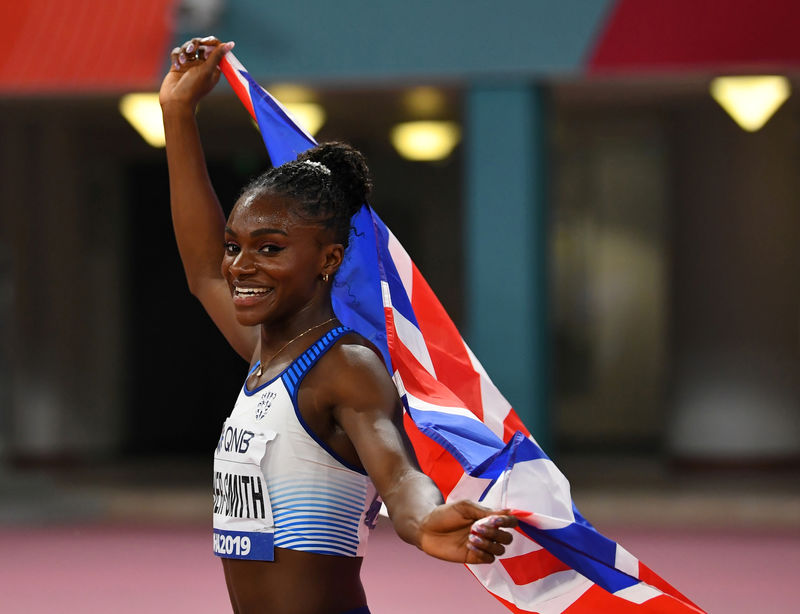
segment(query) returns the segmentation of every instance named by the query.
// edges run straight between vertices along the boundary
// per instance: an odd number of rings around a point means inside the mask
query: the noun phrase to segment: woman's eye
[[[237,254],[241,250],[237,244],[229,242],[225,242],[224,247],[225,253],[229,255],[233,255]]]
[[[272,244],[266,244],[259,249],[263,253],[276,253],[282,250],[283,248],[279,246]]]

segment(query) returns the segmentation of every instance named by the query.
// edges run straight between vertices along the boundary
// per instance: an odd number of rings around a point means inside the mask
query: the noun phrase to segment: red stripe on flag
[[[564,610],[562,614],[596,614],[600,613],[617,614],[697,614],[702,612],[691,605],[684,603],[670,596],[660,595],[639,604],[617,596],[606,591],[597,585],[593,585],[590,589],[583,594],[576,602]]]
[[[530,436],[530,433],[514,411],[515,410],[511,409],[504,420],[503,424],[504,428],[503,440],[507,443],[517,431],[522,432],[526,437]]]
[[[543,548],[526,554],[507,558],[499,559],[501,563],[516,585],[522,585],[537,581],[559,571],[564,571],[572,569]],[[522,539],[519,535],[514,539]]]
[[[463,476],[463,469],[459,462],[443,447],[420,431],[407,412],[404,416],[404,427],[413,447],[420,467],[436,484],[445,499]],[[415,396],[428,399],[439,397],[438,392],[448,391],[424,369],[410,351],[399,340],[397,336],[391,307],[385,307],[387,342],[393,367],[400,372],[404,387]],[[448,405],[452,403],[445,402],[441,404]]]
[[[393,367],[400,372],[403,381],[403,385],[407,392],[418,398],[431,404],[446,407],[455,407],[464,408],[464,403],[447,387],[440,381],[435,378],[422,366],[414,355],[398,338],[390,315],[387,315],[387,338]]]
[[[462,401],[458,404],[464,406],[483,421],[484,409],[482,403],[479,374],[475,371],[458,330],[417,268],[412,261],[412,293],[411,302],[418,323],[426,344],[438,379]]]
[[[600,613],[617,614],[654,614],[657,610],[649,609],[650,601],[646,606],[638,605],[616,596],[596,585],[592,585],[577,601],[563,610],[563,614],[596,614]]]
[[[238,74],[224,56],[220,63],[220,68],[233,90],[253,119],[257,121],[254,109],[249,92],[245,86],[241,81]]]
[[[639,564],[639,579],[644,582],[660,590],[666,594],[672,596],[696,607],[698,607],[694,603],[640,561]]]
[[[414,423],[410,416],[406,413],[404,417],[404,427],[414,449],[420,467],[436,484],[445,499],[463,476],[463,469],[456,459],[437,443],[422,433]]]

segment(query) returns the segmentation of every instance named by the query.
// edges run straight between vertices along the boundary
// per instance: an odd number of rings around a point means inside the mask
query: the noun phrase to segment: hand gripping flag
[[[472,499],[494,509],[512,509],[521,521],[511,545],[493,564],[466,566],[489,592],[514,612],[548,614],[646,613],[685,614],[703,612],[618,544],[597,532],[580,514],[571,500],[569,483],[534,440],[469,348],[401,244],[366,203],[353,219],[349,249],[331,290],[334,310],[341,322],[370,339],[380,350],[404,405],[404,425],[423,471],[433,479],[447,500]],[[295,159],[298,154],[316,144],[313,138],[295,123],[285,109],[251,77],[230,52],[220,66],[238,96],[257,123],[274,166]]]

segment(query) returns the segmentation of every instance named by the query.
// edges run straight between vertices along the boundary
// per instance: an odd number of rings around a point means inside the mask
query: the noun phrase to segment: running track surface
[[[210,528],[194,524],[187,526],[78,525],[62,527],[0,527],[3,556],[0,560],[0,610],[5,614],[167,614],[212,614],[230,612],[219,562],[211,554]],[[773,614],[797,612],[795,577],[800,566],[800,532],[758,532],[729,529],[716,532],[637,528],[603,532],[617,540],[711,614]],[[384,522],[374,531],[362,575],[373,614],[503,613],[508,611],[497,604],[461,565],[442,563],[401,542]]]

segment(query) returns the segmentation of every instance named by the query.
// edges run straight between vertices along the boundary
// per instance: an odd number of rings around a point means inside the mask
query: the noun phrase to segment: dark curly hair
[[[266,194],[288,197],[298,205],[293,212],[306,220],[314,222],[334,231],[335,241],[347,248],[352,217],[366,201],[372,186],[369,170],[364,157],[358,150],[343,142],[327,142],[301,153],[296,160],[268,170],[259,176],[244,188],[243,193],[255,196]]]

